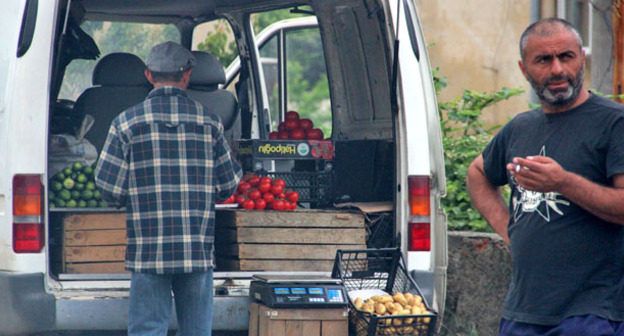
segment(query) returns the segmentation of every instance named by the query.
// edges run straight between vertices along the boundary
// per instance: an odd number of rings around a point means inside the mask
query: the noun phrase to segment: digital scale
[[[337,308],[346,307],[348,302],[346,291],[340,279],[336,279],[322,276],[301,276],[279,275],[254,275],[250,285],[250,296],[268,307],[275,308]]]

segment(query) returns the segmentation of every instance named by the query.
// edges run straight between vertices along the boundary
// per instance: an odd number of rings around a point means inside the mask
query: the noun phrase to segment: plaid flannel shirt
[[[242,174],[240,166],[231,156],[230,149],[224,137],[224,129],[217,117],[208,114],[201,104],[190,99],[184,90],[176,87],[163,87],[152,91],[144,102],[124,111],[112,123],[96,168],[96,182],[107,202],[117,206],[126,206],[127,236],[126,267],[130,271],[163,274],[186,273],[206,270],[213,266],[215,215],[215,202],[222,201],[234,193]]]

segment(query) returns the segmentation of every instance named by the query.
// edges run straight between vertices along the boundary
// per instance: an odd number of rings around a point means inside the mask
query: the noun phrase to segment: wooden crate
[[[253,302],[250,306],[250,318],[248,336],[255,336],[348,336],[348,315],[347,308],[321,308],[299,309],[281,309],[269,308],[259,303]]]
[[[299,210],[287,212],[268,211],[230,210],[217,211],[216,251],[218,271],[318,271],[331,272],[337,249],[358,249],[366,247],[366,230],[364,217],[362,213],[328,210]]]
[[[126,213],[82,213],[78,214],[72,213],[64,216],[62,221],[63,227],[63,273],[78,274],[128,273],[124,268],[126,245]]]

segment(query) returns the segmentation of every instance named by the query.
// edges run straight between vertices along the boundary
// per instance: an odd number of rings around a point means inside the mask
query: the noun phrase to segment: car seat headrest
[[[133,54],[119,52],[109,54],[103,57],[96,65],[93,71],[93,75],[92,79],[93,85],[112,86],[151,86],[144,73],[146,67],[145,63],[137,56]]]
[[[192,52],[196,59],[196,64],[192,71],[189,83],[189,88],[199,90],[216,90],[219,84],[224,84],[226,80],[224,69],[217,57],[209,53],[201,51],[194,51]]]

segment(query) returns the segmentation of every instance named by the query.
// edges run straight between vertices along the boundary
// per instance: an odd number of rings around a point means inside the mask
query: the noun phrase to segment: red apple
[[[313,128],[313,123],[310,119],[306,118],[304,118],[299,120],[299,128],[303,129],[304,130],[308,130]]]
[[[298,120],[291,119],[284,121],[284,126],[286,130],[290,131],[298,128],[299,126]]]
[[[321,129],[317,128],[315,128],[308,130],[306,133],[307,139],[312,140],[323,140],[324,136],[323,132]]]
[[[298,121],[300,118],[298,112],[294,111],[287,111],[285,115],[285,120],[294,120]]]
[[[289,133],[290,139],[295,140],[304,140],[306,137],[305,131],[303,129],[298,128],[291,130]]]

